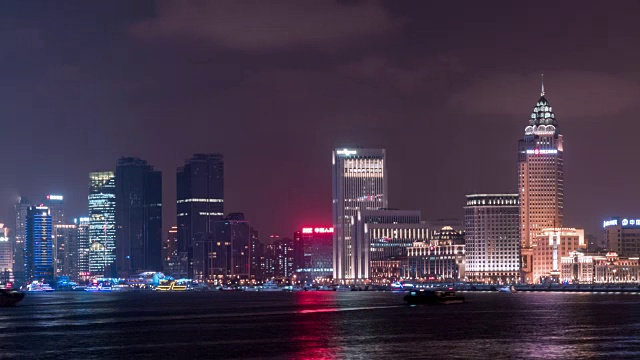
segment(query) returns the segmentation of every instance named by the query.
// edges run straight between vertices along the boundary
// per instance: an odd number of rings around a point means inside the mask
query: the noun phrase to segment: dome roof
[[[554,125],[557,129],[558,124],[551,106],[548,100],[544,97],[544,93],[537,102],[530,116],[529,125],[533,126],[544,125]]]

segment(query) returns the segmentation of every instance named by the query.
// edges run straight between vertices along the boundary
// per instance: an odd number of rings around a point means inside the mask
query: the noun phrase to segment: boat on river
[[[455,291],[451,290],[436,290],[438,289],[431,290],[422,289],[418,290],[411,290],[404,298],[408,305],[417,305],[422,304],[435,305],[439,305],[460,304],[465,302],[464,297],[462,296],[456,295]]]
[[[5,307],[14,306],[24,298],[25,294],[17,290],[11,289],[0,289],[0,307]]]

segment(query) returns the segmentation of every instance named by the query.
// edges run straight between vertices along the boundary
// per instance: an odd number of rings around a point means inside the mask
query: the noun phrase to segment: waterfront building
[[[640,267],[638,257],[630,258],[619,257],[617,253],[613,252],[609,252],[605,254],[594,254],[584,253],[580,251],[574,251],[561,258],[561,280],[566,283],[594,284],[621,283],[630,283],[637,284],[639,279]]]
[[[198,280],[198,275],[206,279],[207,275],[211,278],[212,276],[217,277],[221,276],[228,279],[240,280],[241,279],[246,280],[250,278],[251,260],[251,228],[249,224],[245,219],[243,213],[231,213],[226,217],[216,222],[214,226],[215,230],[215,242],[213,245],[213,251],[208,257],[213,260],[209,274],[201,274],[196,272],[197,268],[194,266],[194,279]]]
[[[104,172],[92,172],[88,175],[90,180],[88,201],[89,207],[89,239],[90,243],[89,254],[89,270],[92,275],[103,275],[109,277],[115,276],[115,271],[114,264],[116,259],[115,238],[115,177],[112,171]]]
[[[532,258],[533,254],[532,249],[536,238],[544,228],[563,227],[564,193],[564,175],[563,136],[559,131],[558,122],[549,101],[545,97],[543,84],[541,95],[532,112],[525,130],[524,138],[519,141],[518,152],[518,188],[520,199],[520,222],[522,254],[521,264],[524,279],[532,279]]]
[[[161,256],[162,238],[162,179],[160,171],[155,171],[153,167],[144,160],[132,157],[123,157],[118,160],[115,173],[115,186],[116,260],[117,273],[119,277],[126,277],[144,270],[160,271],[162,265]]]
[[[25,268],[26,282],[36,281],[52,282],[54,279],[53,254],[52,221],[49,208],[44,206],[30,206],[27,210],[25,233]]]
[[[84,281],[90,278],[90,274],[89,262],[90,260],[90,249],[91,245],[89,233],[90,223],[90,218],[87,217],[74,218],[74,224],[77,230],[77,242],[78,246],[77,259],[77,281]]]
[[[294,233],[294,244],[297,244],[296,254],[302,248],[302,260],[300,266],[296,266],[296,273],[300,279],[308,282],[317,281],[323,282],[332,278],[333,274],[333,244],[334,228],[326,226],[318,227],[309,227],[307,226]]]
[[[543,230],[535,237],[532,249],[533,259],[533,275],[532,282],[537,283],[559,282],[561,273],[561,258],[568,256],[572,252],[578,250],[586,250],[586,245],[584,239],[584,229],[568,228],[551,228]]]
[[[13,266],[14,280],[21,284],[26,279],[25,268],[25,255],[26,225],[27,211],[30,206],[29,202],[25,197],[21,197],[17,204],[15,206],[15,219],[16,219],[13,238],[13,254],[14,262]]]
[[[181,261],[180,263],[178,255],[177,238],[177,232],[178,234],[177,226],[173,226],[168,230],[168,235],[166,239],[163,244],[163,273],[173,276],[186,273],[186,269],[180,269]]]
[[[78,229],[76,225],[54,224],[53,227],[53,251],[54,277],[66,276],[74,281],[78,281],[79,270],[78,269],[79,254]]]
[[[353,227],[357,218],[358,211],[375,210],[388,207],[387,190],[387,178],[386,153],[384,149],[334,149],[332,156],[333,228],[334,226],[333,265],[334,279],[342,282],[360,280],[365,271],[362,267],[363,262],[356,262],[357,254],[362,253],[364,244],[357,244],[353,232]]]
[[[608,251],[614,252],[623,257],[640,257],[640,217],[636,218],[627,218],[613,217],[603,222],[604,232],[604,237]]]
[[[265,245],[265,249],[264,256],[261,263],[261,271],[263,275],[263,279],[270,279],[276,276],[276,245],[274,242],[279,239],[279,235],[270,235],[269,239],[271,243]]]
[[[14,281],[13,270],[13,244],[9,237],[9,229],[0,223],[0,284],[5,284]]]
[[[177,170],[177,210],[178,244],[179,257],[184,263],[181,268],[187,269],[187,273],[179,275],[183,277],[193,277],[194,271],[202,275],[206,269],[193,269],[193,249],[196,242],[205,242],[213,236],[215,222],[222,219],[224,215],[224,163],[222,154],[195,154],[192,158],[186,161],[184,165]]]
[[[465,239],[466,277],[468,281],[491,283],[512,283],[520,281],[520,243],[520,211],[518,194],[474,194],[466,196],[465,217]]]
[[[250,240],[251,248],[250,252],[251,262],[251,267],[250,274],[252,279],[261,280],[263,277],[261,266],[261,262],[264,256],[264,245],[259,240],[259,234],[257,230],[252,227],[250,229]]]
[[[422,241],[414,242],[413,245],[407,248],[408,273],[406,277],[422,281],[465,281],[465,236],[464,231],[455,229],[449,226],[445,226],[440,229],[432,231],[428,241]]]
[[[381,209],[377,210],[362,210],[358,212],[353,229],[353,236],[357,245],[357,251],[352,252],[353,262],[352,268],[356,270],[354,281],[370,280],[376,283],[392,282],[404,277],[408,276],[407,263],[407,249],[416,242],[429,240],[429,231],[425,223],[421,221],[420,211],[410,210]]]
[[[287,237],[283,238],[278,237],[273,241],[274,249],[274,276],[281,278],[291,278],[295,273],[295,252],[293,240]]]

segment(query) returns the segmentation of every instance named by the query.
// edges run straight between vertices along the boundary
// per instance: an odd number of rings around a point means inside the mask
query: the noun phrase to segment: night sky
[[[0,195],[3,221],[13,227],[12,206],[21,194],[35,201],[50,192],[66,196],[68,217],[86,215],[89,171],[114,169],[119,156],[139,156],[163,171],[164,229],[175,224],[175,170],[195,152],[222,152],[225,156],[225,212],[244,212],[264,237],[274,232],[289,236],[299,226],[331,224],[331,150],[335,147],[385,147],[388,153],[390,207],[422,210],[424,219],[462,218],[465,193],[517,192],[517,145],[540,93],[540,73],[544,73],[546,96],[553,107],[565,140],[565,226],[583,227],[600,237],[602,219],[614,215],[640,217],[640,152],[637,145],[640,126],[640,31],[638,2],[567,1],[557,2],[297,1],[4,1],[0,6]]]

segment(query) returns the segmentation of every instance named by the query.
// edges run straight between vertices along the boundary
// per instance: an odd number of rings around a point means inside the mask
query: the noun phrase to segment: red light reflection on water
[[[302,292],[294,294],[294,305],[299,315],[292,324],[294,328],[292,332],[294,335],[290,341],[294,344],[296,350],[292,358],[297,359],[313,359],[336,358],[340,352],[338,340],[338,331],[337,326],[341,315],[337,305],[335,292],[315,292]]]

